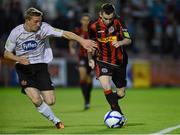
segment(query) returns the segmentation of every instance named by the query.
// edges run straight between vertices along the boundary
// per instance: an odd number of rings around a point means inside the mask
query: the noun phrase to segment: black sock
[[[92,89],[92,83],[87,83],[87,100],[90,104],[91,93]]]
[[[112,91],[113,90],[106,90],[108,91],[104,91],[104,93],[108,102],[111,107],[112,110],[117,111],[121,113],[123,116],[123,114],[118,103],[118,99],[117,98]]]
[[[84,98],[85,104],[89,104],[89,97],[87,87],[87,83],[83,81],[81,81],[80,84],[82,93]]]

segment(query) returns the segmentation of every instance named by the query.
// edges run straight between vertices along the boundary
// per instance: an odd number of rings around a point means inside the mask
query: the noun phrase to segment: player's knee
[[[55,103],[55,99],[53,98],[49,99],[46,99],[45,102],[50,106],[54,105]]]
[[[41,105],[42,101],[43,102],[40,96],[35,96],[31,98],[31,99],[33,103],[33,105],[34,103],[36,107],[37,106]]]
[[[122,88],[118,90],[117,89],[117,94],[119,98],[121,98],[125,97],[125,90],[126,89]]]
[[[118,96],[120,99],[125,97],[125,93],[122,93],[118,94]]]

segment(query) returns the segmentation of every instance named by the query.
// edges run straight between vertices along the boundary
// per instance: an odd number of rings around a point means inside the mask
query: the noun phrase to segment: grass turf
[[[162,88],[140,89],[128,89],[126,93],[126,97],[122,100],[120,102],[121,107],[126,115],[128,119],[127,125],[121,128],[114,129],[110,129],[105,126],[103,122],[103,118],[105,113],[109,110],[109,106],[104,97],[103,92],[99,89],[95,89],[92,91],[91,106],[90,110],[84,111],[83,108],[83,99],[79,88],[56,88],[56,95],[57,99],[56,104],[52,108],[55,114],[62,119],[65,125],[65,129],[61,130],[56,129],[52,123],[47,120],[38,113],[35,108],[26,96],[20,93],[20,88],[0,88],[0,134],[6,134],[4,133],[13,134],[147,134],[154,133],[166,128],[178,125],[180,124],[180,88]],[[168,133],[176,134],[180,134],[180,128]]]

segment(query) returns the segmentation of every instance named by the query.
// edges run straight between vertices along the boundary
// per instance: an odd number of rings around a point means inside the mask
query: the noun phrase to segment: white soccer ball
[[[105,114],[104,118],[104,122],[106,126],[110,128],[114,128],[121,127],[123,124],[123,116],[117,111],[109,111]]]

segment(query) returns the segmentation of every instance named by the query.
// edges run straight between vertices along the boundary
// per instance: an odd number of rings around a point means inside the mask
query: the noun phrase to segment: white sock
[[[53,122],[54,124],[58,124],[56,123],[60,122],[60,118],[59,120],[54,114],[49,106],[44,102],[38,107],[37,106],[38,111],[49,120]]]

